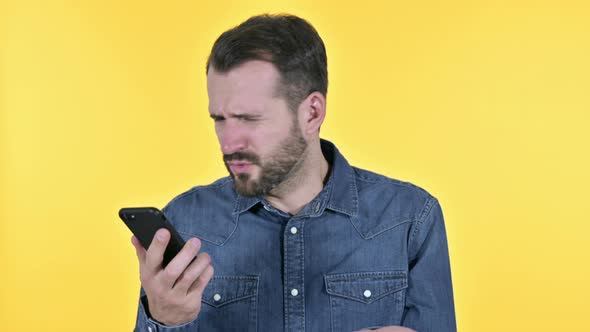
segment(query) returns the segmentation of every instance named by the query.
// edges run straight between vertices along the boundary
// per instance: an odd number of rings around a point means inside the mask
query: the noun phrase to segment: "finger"
[[[132,236],[131,241],[134,247],[135,247],[136,253],[137,256],[140,264],[143,264],[144,260],[145,262],[146,251],[141,244],[138,239],[134,236]]]
[[[203,293],[205,288],[208,284],[214,274],[214,269],[212,265],[208,265],[201,275],[197,279],[191,286],[188,291],[189,296],[195,293],[199,295],[199,299]]]
[[[159,229],[156,233],[147,251],[146,256],[146,262],[145,266],[146,270],[150,273],[155,273],[159,272],[162,268],[163,255],[168,244],[170,238],[170,234],[168,230],[164,229]]]
[[[190,263],[197,254],[201,246],[200,240],[196,238],[192,238],[188,241],[187,241],[181,251],[172,259],[161,273],[161,278],[164,284],[171,288],[179,277],[185,270]]]
[[[184,271],[176,281],[173,287],[173,291],[182,295],[187,295],[189,288],[211,263],[211,257],[206,253],[200,253],[197,257]]]

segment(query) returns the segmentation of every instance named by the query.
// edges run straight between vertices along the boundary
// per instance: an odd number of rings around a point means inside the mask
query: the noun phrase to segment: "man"
[[[318,138],[326,113],[327,63],[324,45],[314,28],[304,20],[290,15],[263,15],[253,17],[221,35],[213,46],[207,65],[209,110],[230,176],[207,186],[197,186],[174,198],[163,210],[188,244],[163,270],[161,265],[163,252],[169,238],[167,230],[160,230],[147,251],[133,238],[140,265],[141,292],[135,331],[351,331],[377,328],[381,331],[412,331],[401,326],[421,331],[456,331],[447,243],[441,209],[436,199],[418,187],[350,166],[332,143]]]

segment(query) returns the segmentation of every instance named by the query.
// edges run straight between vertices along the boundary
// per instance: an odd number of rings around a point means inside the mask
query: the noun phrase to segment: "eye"
[[[222,116],[212,115],[210,117],[217,123],[225,120],[226,119]]]
[[[259,116],[251,115],[240,115],[235,117],[238,118],[240,120],[248,122],[252,122],[260,120],[260,118]]]

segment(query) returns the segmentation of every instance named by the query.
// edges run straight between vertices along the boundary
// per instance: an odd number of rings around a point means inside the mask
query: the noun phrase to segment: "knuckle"
[[[215,271],[213,266],[212,265],[208,265],[206,269],[206,270],[210,276],[213,276]]]
[[[210,264],[211,262],[211,258],[209,254],[205,253],[202,253],[198,256],[202,257],[202,259],[206,264]]]
[[[160,256],[164,254],[160,252],[163,251],[157,246],[152,243],[152,244],[146,253],[147,258],[153,261],[154,260]]]
[[[176,284],[185,285],[190,283],[191,275],[186,273],[184,273],[177,279]]]
[[[169,280],[177,278],[179,273],[178,274],[177,270],[169,265],[163,270],[164,272],[164,277]]]
[[[153,250],[148,250],[146,253],[145,259],[146,259],[145,265],[148,267],[153,265],[154,260],[155,262],[155,257],[158,255],[155,255]]]
[[[194,269],[193,267],[186,277],[187,281],[191,282],[191,283],[193,282],[199,277],[200,273],[198,269]]]
[[[207,265],[209,265],[211,261],[210,257],[206,254],[199,254],[193,263],[197,266],[203,271],[205,269]]]
[[[160,240],[153,240],[148,250],[148,254],[151,250],[151,252],[157,251],[161,251],[163,247],[164,249],[165,244]]]
[[[185,282],[189,285],[193,284],[200,276],[201,272],[197,269],[191,269],[190,273],[187,273],[186,277],[185,275]]]

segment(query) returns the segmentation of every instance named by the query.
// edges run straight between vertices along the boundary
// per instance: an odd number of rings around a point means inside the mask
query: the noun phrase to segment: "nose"
[[[227,121],[222,128],[218,128],[218,138],[222,151],[222,153],[226,155],[245,150],[247,147],[247,139],[245,134],[243,130],[235,123],[231,123],[234,121]]]

